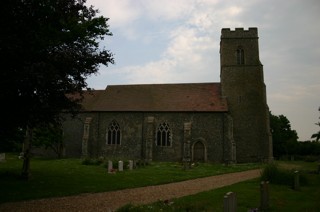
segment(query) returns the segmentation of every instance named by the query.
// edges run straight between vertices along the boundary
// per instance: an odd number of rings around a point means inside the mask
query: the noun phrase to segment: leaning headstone
[[[223,211],[226,212],[236,212],[237,210],[237,201],[236,194],[233,192],[228,192],[224,197],[223,207]]]
[[[113,171],[113,162],[110,160],[108,160],[108,173],[114,172]]]
[[[129,160],[129,170],[132,170],[133,168],[133,161],[131,160]]]
[[[294,190],[300,190],[300,182],[299,175],[299,171],[295,171],[294,174],[294,188],[293,186]]]
[[[118,164],[118,169],[119,171],[123,171],[123,161],[119,161]]]
[[[269,182],[267,181],[262,181],[260,184],[260,210],[264,211],[268,209],[269,207]]]
[[[0,153],[0,162],[4,162],[5,160],[5,153]]]
[[[21,152],[18,157],[19,159],[23,159],[24,158],[24,154],[25,153]]]

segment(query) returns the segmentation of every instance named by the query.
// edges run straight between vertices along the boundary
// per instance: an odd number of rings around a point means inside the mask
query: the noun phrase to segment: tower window
[[[238,48],[236,54],[237,52],[237,64],[239,65],[243,65],[244,63],[244,50],[240,47]]]
[[[107,133],[106,144],[111,145],[120,145],[120,140],[121,136],[120,132],[121,132],[119,124],[114,120],[109,124],[107,131]]]
[[[171,132],[170,128],[168,124],[164,122],[165,123],[160,124],[157,131],[157,138],[156,142],[157,146],[171,146],[171,141],[172,137],[171,136]]]

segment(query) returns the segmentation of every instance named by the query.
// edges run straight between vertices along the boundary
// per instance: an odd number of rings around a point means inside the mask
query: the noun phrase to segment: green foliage
[[[114,62],[112,53],[99,47],[99,41],[105,37],[111,35],[107,22],[108,18],[97,16],[98,10],[86,6],[86,0],[12,0],[2,2],[0,13],[0,26],[1,30],[0,45],[1,70],[0,75],[0,98],[6,102],[2,106],[3,113],[0,125],[0,139],[5,134],[13,129],[26,129],[26,137],[24,141],[24,158],[22,174],[27,180],[30,174],[30,155],[32,143],[32,130],[44,124],[55,124],[61,122],[61,112],[68,112],[75,114],[80,110],[83,90],[90,89],[86,82],[87,77],[97,72],[100,64],[107,65]]]
[[[319,161],[320,157],[320,156],[309,155],[304,157],[304,161],[309,162],[314,162]]]
[[[273,145],[273,153],[275,158],[280,158],[280,157],[285,155],[289,155],[293,153],[296,147],[298,136],[296,131],[291,129],[291,125],[289,120],[283,115],[276,116],[274,115],[270,112],[270,126],[272,135]]]
[[[80,98],[71,98],[65,94],[82,93],[83,89],[87,89],[86,78],[97,72],[100,64],[108,65],[113,62],[113,54],[106,50],[101,50],[98,42],[106,36],[111,36],[107,22],[108,18],[97,16],[98,11],[91,7],[87,7],[84,0],[33,0],[27,1],[17,0],[3,1],[0,11],[0,26],[1,30],[0,43],[1,70],[0,75],[0,98],[6,102],[4,106],[0,131],[10,123],[13,129],[20,127],[25,128],[27,125],[32,128],[42,123],[51,123],[59,121],[61,111],[69,111],[76,112],[80,107]]]
[[[297,140],[298,138],[296,131],[291,129],[290,121],[283,115],[276,116],[270,113],[270,124],[273,142],[273,153],[275,158],[280,159],[289,159],[290,156],[294,156],[295,158],[302,159],[304,158],[309,161],[312,160],[319,160],[320,154],[320,143],[315,141],[306,141],[300,142]],[[317,134],[313,134],[312,138],[317,138]]]
[[[314,138],[317,143],[320,139],[320,129],[318,132],[313,134],[311,137],[312,138]],[[318,125],[320,128],[320,122],[314,124]],[[320,113],[320,106],[318,110]],[[320,120],[320,117],[319,118]]]
[[[307,156],[314,157],[318,158],[319,161],[320,157],[320,144],[319,142],[311,141],[307,141],[303,142],[298,142],[297,149],[296,147],[295,155],[302,156]]]
[[[166,211],[171,212],[184,211],[223,211],[223,197],[226,193],[231,191],[236,193],[237,197],[237,211],[258,211],[260,203],[260,193],[259,189],[260,179],[255,179],[220,188],[176,199],[164,200],[149,204],[136,206],[129,204],[117,210],[118,212],[153,211]],[[305,184],[299,191],[296,191],[286,184],[285,185],[277,184],[269,184],[269,190],[270,196],[269,200],[270,204],[270,211],[317,211],[320,207],[320,194],[319,190],[320,186],[320,176],[313,174],[304,174],[309,184]],[[303,167],[305,172],[309,173],[316,168],[316,163],[290,162],[284,162],[280,165],[296,166]],[[279,169],[275,172],[282,168],[271,166],[270,171],[274,173],[274,169]]]
[[[96,159],[86,158],[82,160],[81,163],[83,165],[99,165],[103,164],[104,160],[103,162],[103,159]]]
[[[266,166],[263,170],[261,176],[261,181],[268,181],[273,184],[277,184],[282,185],[292,186],[294,182],[294,169],[288,170],[279,168],[279,165],[275,163],[271,163],[267,165]],[[300,177],[300,183],[303,185],[307,184],[307,180],[306,180],[305,176],[300,173],[299,179]]]
[[[36,128],[34,131],[33,140],[33,145],[37,147],[43,147],[46,149],[50,148],[52,150],[57,154],[58,158],[61,158],[62,156],[63,151],[64,147],[63,140],[63,136],[61,128],[59,126],[51,125],[44,125],[44,126]]]
[[[280,170],[277,164],[275,163],[269,163],[263,170],[263,171],[261,175],[261,181],[268,181],[271,183],[275,184],[288,185],[292,185],[294,178],[293,172],[291,172],[287,170]]]
[[[259,164],[241,164],[229,166],[225,166],[216,164],[200,164],[196,167],[190,170],[184,171],[179,163],[163,163],[153,162],[148,166],[130,171],[113,174],[107,174],[106,169],[101,166],[89,166],[81,165],[81,159],[71,159],[49,160],[38,158],[34,158],[33,165],[34,168],[33,177],[27,182],[19,180],[20,162],[15,154],[6,154],[7,163],[0,163],[0,203],[58,196],[63,196],[74,195],[87,192],[91,193],[108,191],[166,183],[219,174],[261,167]],[[238,211],[247,211],[259,207],[259,187],[260,179],[255,179],[213,190],[177,199],[163,200],[157,202],[153,204],[137,206],[129,204],[125,206],[120,211],[222,211],[223,197],[227,192],[231,191],[237,193]],[[270,184],[270,199],[271,211],[317,211],[320,206],[320,194],[319,190],[320,186],[320,175],[310,174],[313,171],[317,169],[317,163],[293,162],[280,162],[277,168],[282,169],[285,165],[290,169],[293,167],[300,169],[304,172],[309,184],[302,186],[300,191],[294,191],[288,185]]]
[[[138,211],[136,212],[141,211],[132,204],[130,203],[127,204],[118,209],[117,212],[126,212],[130,211],[132,212],[136,211]]]
[[[1,129],[0,130],[0,152],[17,152],[21,151],[22,147],[23,139],[24,139],[25,131],[21,128],[15,128],[5,127]]]
[[[88,193],[111,191],[129,188],[140,187],[162,184],[209,176],[252,169],[261,167],[261,164],[242,164],[226,166],[218,164],[200,164],[192,169],[184,170],[180,163],[175,163],[153,162],[146,166],[142,166],[131,171],[117,172],[114,174],[109,174],[106,168],[102,164],[91,165],[97,161],[93,160],[88,160],[83,163],[89,163],[89,165],[82,165],[82,159],[54,159],[32,158],[32,164],[33,174],[29,181],[22,181],[19,179],[21,167],[21,162],[18,158],[18,155],[10,154],[6,154],[6,163],[0,163],[0,202],[19,201],[23,200],[62,196],[74,195],[82,193]]]

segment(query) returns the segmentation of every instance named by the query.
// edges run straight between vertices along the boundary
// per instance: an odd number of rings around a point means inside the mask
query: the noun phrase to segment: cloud
[[[109,18],[108,22],[110,26],[111,32],[120,31],[119,36],[120,34],[128,39],[134,40],[138,37],[138,33],[135,24],[141,16],[143,12],[141,7],[135,1],[127,0],[107,0],[109,1],[101,0],[88,0],[86,5],[93,5],[95,9],[99,9],[99,14]]]
[[[107,0],[109,1],[101,0],[88,0],[86,5],[93,5],[95,9],[98,9],[102,15],[103,15],[110,18],[110,22],[112,26],[121,28],[126,26],[133,22],[140,16],[142,11],[141,10],[139,6],[133,1],[127,0]]]
[[[196,1],[188,0],[163,0],[159,1],[141,1],[145,10],[147,17],[155,21],[161,20],[168,21],[175,21],[180,19],[184,19],[187,15],[191,13],[194,8],[194,2]]]
[[[292,123],[292,127],[297,125],[300,138],[305,139],[312,133],[314,121],[310,120],[314,115],[317,119],[317,109],[320,104],[318,95],[320,74],[319,70],[320,64],[320,25],[316,23],[320,18],[320,3],[316,0],[305,1],[295,0],[286,1],[264,0],[259,1],[253,0],[226,1],[216,0],[164,0],[160,1],[136,0],[88,0],[88,4],[92,4],[99,8],[104,16],[109,17],[111,30],[114,34],[110,48],[112,52],[117,52],[116,65],[100,69],[100,75],[89,80],[96,87],[104,87],[108,84],[200,82],[213,81],[219,81],[220,68],[219,59],[220,28],[251,27],[258,27],[259,31],[260,58],[264,68],[265,80],[267,88],[268,102],[270,109],[278,114],[285,114]],[[300,113],[306,114],[304,118],[297,118]],[[312,113],[305,108],[312,111],[311,107],[316,109]]]
[[[318,92],[320,89],[320,85],[313,85],[315,84],[308,85],[300,83],[301,84],[293,83],[285,83],[282,87],[282,89],[278,91],[279,92],[274,91],[269,95],[269,99],[270,101],[279,102],[285,102],[288,104],[295,104],[298,102],[303,101],[308,102],[306,101],[311,100],[318,97]]]
[[[213,38],[208,35],[199,35],[199,32],[197,28],[180,27],[173,30],[170,34],[171,39],[166,50],[164,51],[160,60],[156,61],[152,61],[139,66],[127,67],[125,68],[126,72],[126,79],[132,83],[141,83],[145,82],[152,83],[163,83],[186,82],[192,82],[201,80],[201,77],[210,81],[214,80],[213,76],[207,78],[212,75],[213,70],[208,68],[208,63],[212,63],[213,55],[212,57],[214,51],[218,51],[218,42],[214,42]]]

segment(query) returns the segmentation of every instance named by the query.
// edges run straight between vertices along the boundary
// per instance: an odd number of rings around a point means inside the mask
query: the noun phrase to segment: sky
[[[99,10],[99,15],[110,18],[108,24],[113,36],[108,36],[99,44],[114,54],[115,64],[100,66],[99,73],[88,78],[87,82],[90,87],[96,89],[105,89],[107,85],[140,84],[185,83],[220,82],[220,60],[219,49],[221,28],[231,28],[229,29],[258,27],[260,59],[264,69],[264,76],[267,92],[267,101],[269,108],[273,115],[285,115],[291,123],[291,129],[296,130],[300,141],[310,140],[311,135],[319,131],[319,126],[315,125],[319,120],[320,94],[320,26],[320,0],[172,0],[87,0],[87,5],[92,5]]]

